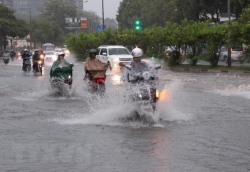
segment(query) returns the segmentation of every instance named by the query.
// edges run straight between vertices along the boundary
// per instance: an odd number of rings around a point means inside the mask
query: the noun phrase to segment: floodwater
[[[124,91],[118,81],[119,75],[113,72],[108,72],[107,91],[107,96],[102,98],[87,92],[83,77],[83,64],[76,63],[74,70],[72,94],[70,98],[52,96],[49,90],[49,76],[50,64],[45,65],[45,72],[43,76],[35,76],[31,73],[25,75],[21,70],[20,61],[15,61],[5,65],[0,61],[0,171],[24,171],[49,172],[53,171],[64,172],[70,171],[103,172],[245,172],[250,171],[250,133],[250,110],[249,106],[250,92],[250,79],[249,75],[177,73],[166,71],[161,71],[161,85],[163,98],[158,102],[158,119],[154,125],[150,125],[142,121],[123,120],[135,113],[132,105],[124,103],[123,97]]]

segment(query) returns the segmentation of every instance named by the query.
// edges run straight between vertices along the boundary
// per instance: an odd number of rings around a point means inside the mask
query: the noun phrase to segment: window
[[[127,49],[123,48],[110,48],[109,51],[109,55],[130,55],[129,51]]]
[[[106,48],[102,48],[101,51],[100,55],[101,54],[102,56],[104,52],[105,53],[107,54],[107,49]]]

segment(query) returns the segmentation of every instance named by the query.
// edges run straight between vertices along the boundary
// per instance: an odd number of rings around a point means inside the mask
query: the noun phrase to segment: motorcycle
[[[148,71],[141,72],[140,76],[137,77],[132,79],[129,73],[130,70],[131,72],[131,66],[129,65],[123,65],[125,68],[125,75],[124,75],[128,83],[128,87],[127,89],[129,93],[129,94],[125,95],[126,99],[126,100],[131,101],[136,104],[137,112],[139,112],[139,114],[153,114],[156,110],[156,104],[159,98],[160,94],[159,90],[158,89],[158,79],[159,77],[157,75],[160,68],[161,70],[161,65],[158,65],[150,66],[150,70]]]
[[[8,64],[10,59],[9,53],[4,53],[3,56],[3,62],[6,64]]]
[[[67,77],[54,77],[50,78],[50,82],[52,91],[58,95],[61,96],[70,96],[70,90],[72,86],[72,81],[73,83],[72,76],[70,75],[65,76]]]
[[[107,79],[103,77],[97,78],[93,78],[93,76],[98,72],[102,72],[105,76],[106,70],[91,70],[87,72],[85,76],[86,77],[83,79],[88,81],[87,85],[88,83],[88,87],[90,91],[90,92],[103,94],[105,91],[105,79]]]
[[[42,61],[40,60],[38,61],[34,61],[34,66],[35,64],[34,71],[34,75],[36,75],[36,73],[41,73],[41,76],[43,71],[42,69],[43,65],[42,67]]]
[[[65,76],[56,77],[52,77],[51,76],[50,81],[52,92],[60,96],[65,96],[69,97],[70,95],[70,89],[71,91],[73,81],[72,76],[73,75],[69,74]],[[71,64],[72,67],[75,65]]]
[[[26,74],[27,71],[29,73],[31,69],[31,64],[30,57],[25,57],[24,59],[24,63],[23,70]]]

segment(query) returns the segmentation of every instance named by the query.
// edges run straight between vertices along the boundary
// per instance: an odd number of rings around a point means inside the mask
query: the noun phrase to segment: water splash
[[[164,121],[179,121],[177,120],[184,121],[190,120],[193,118],[192,114],[185,113],[183,112],[179,109],[176,107],[180,107],[179,104],[180,103],[177,99],[176,101],[175,95],[177,95],[181,88],[182,88],[183,84],[182,82],[178,80],[174,80],[174,81],[167,85],[165,87],[162,92],[161,92],[159,101],[157,105],[158,112],[160,113],[160,119]]]
[[[217,94],[219,94],[225,96],[237,96],[242,97],[248,99],[250,99],[250,85],[248,84],[243,84],[238,86],[236,86],[230,85],[223,90],[220,90],[218,89],[211,91]]]

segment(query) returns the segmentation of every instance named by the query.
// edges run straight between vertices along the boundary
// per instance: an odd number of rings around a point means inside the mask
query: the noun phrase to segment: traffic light
[[[136,20],[135,23],[135,30],[140,30],[141,28],[141,24],[140,20]]]

